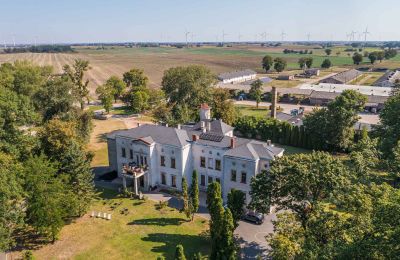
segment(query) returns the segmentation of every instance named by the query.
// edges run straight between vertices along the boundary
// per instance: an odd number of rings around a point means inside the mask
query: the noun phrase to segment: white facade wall
[[[234,78],[226,79],[223,80],[223,83],[232,83],[232,84],[236,83],[243,82],[255,79],[256,78],[256,74],[250,74],[252,75],[243,76]]]
[[[117,136],[116,139],[117,168],[119,177],[121,177],[123,165],[132,162],[140,163],[140,156],[146,157],[147,164],[149,168],[149,173],[145,175],[145,182],[147,186],[162,186],[161,173],[165,174],[166,180],[166,187],[171,188],[181,189],[182,177],[185,177],[190,187],[193,169],[197,170],[198,176],[199,189],[205,191],[210,181],[220,181],[224,201],[226,202],[229,191],[233,188],[240,190],[246,193],[246,202],[250,203],[250,194],[249,196],[251,178],[261,171],[269,169],[270,162],[267,160],[249,160],[236,157],[223,156],[229,149],[197,144],[188,144],[183,147],[177,147],[169,145],[155,144],[148,145],[140,141],[133,141],[126,138]],[[236,181],[231,181],[231,171],[236,169]],[[241,183],[241,176],[242,172],[246,172],[246,179],[245,183]],[[221,170],[216,170],[216,160],[220,160]],[[172,176],[176,176],[176,187],[172,187]],[[205,167],[201,167],[201,157],[205,157]],[[175,168],[171,168],[171,158],[175,158]],[[161,166],[161,156],[165,157],[165,166]],[[122,148],[125,148],[125,157],[122,156]],[[201,184],[202,174],[204,177],[204,185]],[[133,158],[130,157],[130,149],[133,153]],[[139,162],[136,160],[139,155]]]

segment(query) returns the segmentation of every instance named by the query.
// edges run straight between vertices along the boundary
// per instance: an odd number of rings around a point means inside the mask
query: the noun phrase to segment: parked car
[[[261,225],[264,221],[264,215],[262,213],[258,213],[253,211],[247,211],[242,217],[243,220],[246,221],[254,223],[258,225]]]

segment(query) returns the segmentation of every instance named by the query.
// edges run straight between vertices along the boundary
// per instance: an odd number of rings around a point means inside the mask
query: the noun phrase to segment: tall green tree
[[[112,76],[106,81],[105,85],[111,88],[112,90],[113,95],[114,99],[114,102],[117,102],[117,99],[121,98],[123,94],[126,87],[126,86],[123,80],[122,80],[117,76]]]
[[[190,202],[192,209],[192,220],[193,222],[194,214],[198,211],[199,207],[199,192],[198,179],[198,175],[196,170],[193,170],[192,177],[192,181],[190,189]]]
[[[25,189],[28,195],[27,200],[27,221],[36,231],[48,237],[53,243],[57,238],[58,234],[64,224],[64,218],[68,216],[67,208],[68,208],[69,201],[67,197],[69,193],[62,181],[62,179],[57,177],[57,169],[54,164],[48,161],[44,156],[30,158],[24,163],[25,169]]]
[[[180,244],[176,246],[175,257],[174,259],[177,260],[186,260],[186,257],[184,253],[184,249],[182,245]]]
[[[97,86],[96,92],[103,106],[107,113],[111,110],[112,106],[112,103],[115,96],[114,94],[115,94],[113,87],[107,84],[105,84],[98,87]]]
[[[327,69],[331,67],[332,65],[331,61],[328,59],[324,59],[324,60],[321,65],[321,68]]]
[[[239,226],[239,222],[242,216],[244,215],[245,211],[245,206],[246,194],[240,190],[232,189],[231,190],[228,194],[228,198],[227,205],[232,215],[234,223],[234,227],[235,229]]]
[[[224,122],[230,125],[234,124],[234,123],[239,115],[239,113],[236,108],[233,101],[231,100],[230,99],[230,95],[228,90],[227,89],[219,88],[214,88],[212,92],[212,100],[211,104],[212,108],[212,114],[213,118],[221,119]]]
[[[148,77],[145,75],[143,70],[134,68],[129,71],[124,73],[123,76],[123,81],[127,84],[125,85],[133,90],[143,90],[143,88],[146,88],[148,83]]]
[[[203,103],[208,103],[210,102],[212,86],[216,83],[216,77],[209,69],[203,66],[195,65],[191,65],[186,67],[177,67],[171,68],[165,71],[162,81],[162,89],[165,93],[169,105],[172,106],[172,114],[177,123],[185,123],[186,116],[185,115],[187,112],[188,121],[195,120],[198,115],[197,109]]]
[[[310,154],[302,154],[290,156],[285,156],[274,161],[269,172],[265,172],[256,176],[251,183],[251,195],[252,199],[251,206],[261,212],[265,212],[272,205],[276,205],[277,210],[289,210],[294,213],[304,229],[307,229],[309,219],[311,214],[319,203],[334,196],[339,189],[346,186],[349,182],[351,176],[341,161],[324,152],[314,152]]]
[[[131,96],[130,103],[131,110],[135,113],[140,113],[144,111],[144,110],[148,108],[148,104],[149,96],[146,91],[135,91],[137,92],[133,92]]]
[[[311,67],[313,63],[313,58],[311,57],[303,57],[299,59],[298,62],[300,68],[303,69],[306,64],[307,68],[311,68]]]
[[[89,104],[89,88],[88,90],[89,81],[88,79],[84,80],[85,72],[89,70],[90,69],[89,62],[90,61],[80,59],[76,59],[73,64],[72,67],[70,65],[66,65],[63,67],[64,73],[65,76],[70,79],[74,86],[74,92],[80,103],[81,109],[84,109],[85,105],[85,99]]]
[[[249,94],[254,100],[255,98],[256,104],[256,108],[258,109],[260,101],[261,103],[262,92],[263,82],[259,79],[256,80],[252,82],[250,87]]]
[[[316,109],[311,113],[305,116],[304,125],[308,133],[313,139],[313,145],[315,149],[333,150],[338,151],[348,149],[352,143],[354,136],[353,126],[359,119],[358,113],[361,112],[364,107],[366,101],[366,97],[356,91],[350,90],[346,90],[329,103],[327,108]]]
[[[379,112],[380,124],[376,128],[376,133],[379,137],[378,142],[379,148],[385,158],[389,158],[393,156],[393,149],[396,145],[400,139],[400,114],[397,112],[400,111],[400,93],[396,93],[388,98],[384,105],[383,109]]]
[[[363,58],[363,57],[360,53],[356,52],[355,52],[352,57],[353,61],[354,64],[358,65],[362,62]]]
[[[374,64],[375,62],[378,58],[378,56],[376,52],[372,52],[368,54],[368,59],[369,59],[371,64]]]
[[[328,48],[324,50],[327,56],[330,56],[332,52],[332,50]]]
[[[222,259],[233,260],[237,259],[236,252],[236,247],[235,245],[233,233],[235,228],[233,219],[232,214],[229,208],[224,211],[224,213],[222,221],[221,234],[220,249],[217,253],[217,259]]]
[[[273,58],[271,56],[267,55],[263,57],[262,62],[262,68],[267,72],[272,68],[273,64]]]
[[[284,71],[287,65],[286,59],[285,61],[283,58],[278,57],[274,59],[274,68],[277,72],[281,72]]]
[[[182,194],[183,206],[182,210],[185,214],[188,219],[192,214],[192,209],[189,196],[188,187],[186,179],[183,176],[182,181]]]
[[[23,189],[23,176],[21,175],[22,169],[22,165],[13,157],[2,152],[0,152],[0,224],[0,251],[6,251],[15,245],[15,239],[14,232],[19,228],[21,228],[24,222],[25,212],[25,202],[24,204],[25,193]]]
[[[222,199],[221,187],[218,182],[213,182],[208,185],[207,190],[207,207],[210,214],[210,224],[211,246],[211,252],[210,259],[217,259],[218,255],[222,248],[221,247],[222,244],[220,243],[222,239],[221,235],[223,226],[223,219],[224,211]]]

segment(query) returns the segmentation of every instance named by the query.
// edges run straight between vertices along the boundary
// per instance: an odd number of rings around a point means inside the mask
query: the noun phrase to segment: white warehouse
[[[248,69],[246,69],[246,70],[223,73],[218,76],[218,79],[223,83],[228,84],[228,83],[232,84],[237,83],[248,81],[255,79],[256,79],[256,75],[257,75],[255,71]]]

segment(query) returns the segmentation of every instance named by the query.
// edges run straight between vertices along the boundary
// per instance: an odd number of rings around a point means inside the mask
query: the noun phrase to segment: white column
[[[127,188],[126,183],[126,177],[123,175],[122,174],[123,188],[126,189]]]
[[[134,177],[134,187],[135,195],[138,195],[138,182],[137,184],[138,178]]]

